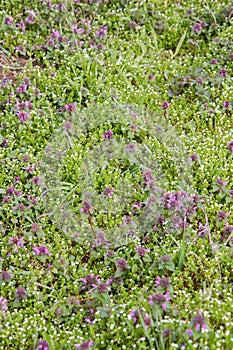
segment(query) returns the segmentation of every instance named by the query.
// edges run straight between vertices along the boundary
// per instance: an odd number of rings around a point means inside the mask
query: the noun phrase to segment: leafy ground
[[[1,78],[0,117],[0,218],[1,240],[0,275],[0,349],[162,349],[233,349],[232,299],[233,277],[232,267],[233,223],[232,205],[233,201],[233,118],[232,114],[233,72],[232,60],[233,4],[229,1],[149,1],[67,0],[61,3],[52,1],[7,1],[1,0],[0,72]],[[69,150],[62,162],[55,158],[55,179],[51,174],[45,157],[51,145],[51,137],[59,127],[57,151]],[[177,180],[185,168],[177,166],[177,159],[192,170],[192,192],[178,187]],[[62,215],[66,212],[52,210],[65,197],[77,222],[72,226]],[[150,159],[151,170],[143,168],[137,155],[137,148],[146,147],[152,159],[144,155],[143,161]],[[157,187],[159,168],[164,175],[162,190]],[[91,176],[86,174],[82,161],[87,156]],[[117,232],[128,235],[127,242],[119,243]],[[109,148],[115,156],[102,157]],[[45,195],[49,180],[51,192],[51,197]],[[129,122],[136,113],[141,117],[133,123]],[[157,130],[165,130],[161,143]],[[170,140],[164,141],[171,129]],[[101,201],[92,199],[93,192]],[[182,148],[176,148],[182,140]]]

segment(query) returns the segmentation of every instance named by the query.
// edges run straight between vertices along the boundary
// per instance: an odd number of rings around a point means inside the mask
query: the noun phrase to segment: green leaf
[[[181,37],[176,48],[174,55],[171,57],[173,58],[177,55],[178,55],[179,52],[181,48],[186,37],[187,31],[186,29],[185,31]]]

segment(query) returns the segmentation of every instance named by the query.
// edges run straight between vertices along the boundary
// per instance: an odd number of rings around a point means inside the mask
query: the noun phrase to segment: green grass
[[[89,347],[97,350],[114,349],[215,349],[229,350],[233,348],[232,303],[233,271],[232,267],[233,221],[232,207],[233,193],[232,148],[228,145],[233,139],[232,95],[233,91],[232,44],[232,17],[233,7],[231,1],[123,1],[80,1],[66,0],[59,6],[40,1],[2,1],[1,13],[0,56],[1,93],[0,100],[0,287],[0,349],[39,349],[39,339],[46,341],[50,350],[75,349],[74,345],[92,341]],[[185,181],[189,184],[190,195],[181,200],[179,209],[166,207],[171,194],[183,188]],[[148,297],[154,294],[164,294],[167,290],[171,294],[165,308],[160,301],[150,306]],[[145,184],[145,171],[151,168],[159,191]],[[169,278],[170,285],[165,288],[154,284],[158,276]],[[81,280],[92,274],[99,277],[90,285]],[[195,211],[192,202],[194,193],[200,197]],[[93,206],[87,213],[79,210],[85,207],[85,200]],[[138,152],[127,152],[128,144],[136,145]],[[111,129],[114,139],[104,139],[103,135]],[[49,250],[36,255],[36,247],[42,246]],[[104,195],[105,188],[115,188],[110,197]],[[104,231],[111,246],[102,240],[100,232]],[[67,120],[73,124],[72,128],[64,131]],[[130,316],[135,309],[139,312],[135,320]],[[195,319],[202,310],[202,321]],[[20,296],[20,288],[24,288],[26,295]],[[197,326],[199,321],[205,326],[201,330]],[[167,109],[162,106],[164,102],[170,103]],[[62,156],[56,153],[60,150],[65,152]],[[142,202],[142,207],[131,206]],[[73,104],[73,110],[69,111],[69,104]],[[196,153],[196,160],[189,160]],[[192,330],[192,336],[188,335],[187,330]]]

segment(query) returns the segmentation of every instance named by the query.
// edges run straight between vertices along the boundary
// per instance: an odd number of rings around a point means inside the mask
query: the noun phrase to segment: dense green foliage
[[[0,68],[1,83],[0,108],[0,317],[0,349],[30,350],[109,349],[233,349],[232,297],[233,279],[232,259],[233,255],[233,172],[232,168],[233,150],[233,68],[232,64],[233,4],[227,0],[210,2],[206,1],[152,0],[148,1],[66,0],[62,3],[53,1],[1,1]],[[46,146],[56,145],[51,138],[60,129],[58,151],[67,151],[62,162],[58,156],[52,164],[56,169],[54,179],[49,172]],[[80,232],[65,219],[56,208],[64,197],[75,217]],[[182,172],[184,178],[192,173],[192,193],[181,192],[177,182]],[[118,242],[118,232],[130,233],[135,224],[137,233],[123,244]],[[156,174],[162,176],[163,190],[157,193],[152,184]],[[131,109],[140,116],[134,125],[129,122]],[[142,171],[147,161],[153,168],[153,176]],[[166,131],[161,142],[159,138],[158,120]],[[45,194],[44,179],[51,181],[49,196]],[[114,156],[105,157],[109,144]],[[90,191],[96,196],[89,208]],[[119,244],[107,244],[111,237]],[[78,119],[77,126],[73,135],[71,129]],[[136,160],[135,146],[141,152]],[[101,234],[105,230],[107,239]]]

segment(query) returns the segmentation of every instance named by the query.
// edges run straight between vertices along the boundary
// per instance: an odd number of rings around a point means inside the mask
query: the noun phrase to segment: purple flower
[[[47,247],[45,246],[34,246],[33,249],[36,255],[39,256],[51,255]]]
[[[222,221],[226,219],[228,215],[224,210],[220,210],[217,215],[217,217],[218,221]]]
[[[227,182],[224,182],[221,178],[217,178],[216,183],[219,187],[219,191],[222,192],[222,190],[227,184]]]
[[[0,296],[0,310],[6,311],[8,307],[7,306],[7,301],[5,298],[4,300],[2,296]]]
[[[170,292],[168,290],[165,294],[159,293],[153,293],[153,294],[148,296],[149,300],[149,304],[152,305],[156,304],[162,307],[163,310],[166,310],[167,306],[167,303],[172,299],[169,296]]]
[[[221,68],[219,72],[219,75],[223,77],[226,77],[227,73],[226,69],[225,68]]]
[[[8,203],[10,198],[9,196],[4,196],[3,199],[3,203]]]
[[[135,225],[134,221],[132,221],[132,217],[128,215],[124,215],[123,218],[123,222],[122,226],[131,225]]]
[[[32,223],[31,228],[34,233],[35,233],[39,232],[42,227],[37,224],[39,223]]]
[[[116,265],[119,270],[124,271],[128,269],[128,265],[126,260],[124,259],[119,259],[118,261],[117,259]]]
[[[37,185],[40,185],[40,180],[39,176],[36,176],[32,178],[32,182]]]
[[[91,346],[92,348],[93,342],[94,341],[90,341],[88,342],[84,342],[80,344],[74,344],[75,348],[77,349],[84,350],[88,350]]]
[[[148,77],[148,80],[151,81],[156,77],[150,73]]]
[[[33,108],[33,104],[29,101],[28,100],[26,101],[22,101],[18,103],[17,104],[16,106],[18,110],[25,110],[27,108],[31,110]]]
[[[20,111],[16,113],[19,118],[21,123],[24,124],[25,120],[30,119],[30,114],[23,111]]]
[[[107,139],[112,139],[113,137],[113,132],[110,130],[106,131],[102,136],[102,138]]]
[[[64,126],[64,130],[66,131],[70,130],[73,126],[73,124],[69,121],[65,121]]]
[[[4,270],[3,269],[0,275],[0,280],[7,281],[5,282],[10,282],[12,278],[12,273],[10,272],[8,272]]]
[[[151,189],[155,189],[155,183],[154,181],[155,177],[156,176],[152,175],[152,170],[148,169],[150,170],[144,171],[142,171],[142,175],[143,175],[145,179],[145,183],[143,183]]]
[[[104,232],[100,231],[99,233],[98,231],[97,238],[96,237],[95,242],[96,246],[104,246],[107,242]]]
[[[193,333],[194,332],[190,329],[186,330],[187,335],[190,337],[192,337]]]
[[[132,319],[135,324],[139,321],[140,317],[140,313],[141,315],[143,311],[141,308],[138,312],[138,310],[132,310],[129,315],[129,318]]]
[[[72,103],[69,104],[64,106],[64,110],[70,112],[70,113],[78,111],[77,110],[77,104],[75,103],[72,104]]]
[[[108,27],[106,26],[99,26],[98,31],[96,31],[96,36],[101,40],[106,36],[108,31]]]
[[[25,20],[25,22],[29,24],[33,24],[35,23],[34,19],[36,15],[37,14],[33,11],[35,10],[28,10],[25,12],[29,13],[29,15]]]
[[[132,20],[129,24],[130,29],[135,29],[136,25],[135,21],[134,23]]]
[[[230,152],[233,154],[233,140],[232,140],[228,143],[227,147],[228,146]]]
[[[138,253],[140,257],[144,257],[148,251],[149,252],[150,252],[150,248],[147,248],[147,249],[143,247],[140,247],[136,245],[137,253]]]
[[[97,283],[100,281],[99,276],[95,276],[94,274],[89,274],[91,275],[87,275],[85,278],[81,278],[81,280],[85,286],[81,287],[81,290],[85,290],[86,288],[90,289],[90,287],[96,287]]]
[[[108,198],[112,198],[111,197],[114,191],[114,188],[112,188],[106,187],[103,192],[102,194],[102,198],[105,198],[107,196]]]
[[[80,208],[80,212],[83,212],[87,214],[91,214],[90,213],[93,208],[88,201],[84,201],[83,205],[84,206]]]
[[[222,107],[228,110],[232,108],[231,102],[229,100],[225,100],[227,101],[224,101],[222,106],[224,106]]]
[[[19,238],[17,237],[10,237],[9,239],[9,243],[11,243],[15,245],[16,246],[14,249],[17,253],[18,252],[18,248],[17,247],[21,247],[24,246],[24,237]]]
[[[39,338],[38,348],[36,349],[41,350],[49,350],[49,346],[47,342],[47,341],[40,339]]]
[[[137,145],[134,143],[132,142],[128,144],[127,147],[126,151],[130,153],[136,153],[137,151]]]
[[[169,102],[165,101],[162,105],[162,109],[165,110],[167,110],[168,109],[170,105],[169,106]]]
[[[217,64],[219,60],[217,58],[213,58],[210,62],[212,64]]]
[[[22,299],[26,299],[27,297],[26,290],[24,288],[20,287],[16,290],[15,296],[17,301],[21,301]]]
[[[9,25],[10,24],[14,22],[13,18],[12,18],[8,16],[6,16],[5,19],[5,24]]]
[[[194,154],[191,155],[189,159],[189,160],[194,162],[195,161],[197,160],[197,156],[195,152]]]
[[[20,28],[22,31],[22,33],[25,33],[25,24],[21,19],[20,23],[16,24],[16,27]]]
[[[201,33],[203,30],[203,28],[201,24],[197,22],[198,23],[196,23],[192,26],[191,27],[192,30],[196,33]]]
[[[226,225],[226,227],[224,229],[224,233],[228,235],[230,235],[233,231],[233,225]]]
[[[206,329],[207,327],[205,318],[202,316],[202,312],[200,309],[198,312],[198,316],[195,316],[192,320],[193,323],[196,329],[197,330]]]
[[[155,283],[156,288],[160,288],[165,289],[169,288],[170,286],[171,285],[168,277],[163,277],[157,276]]]
[[[199,221],[199,228],[197,232],[198,233],[198,237],[205,237],[207,233],[207,226],[206,224],[202,225]]]
[[[163,335],[164,339],[165,338],[169,336],[172,332],[173,331],[169,328],[165,329],[164,328]]]
[[[152,326],[152,321],[148,314],[147,313],[144,319],[144,322],[146,329]]]

